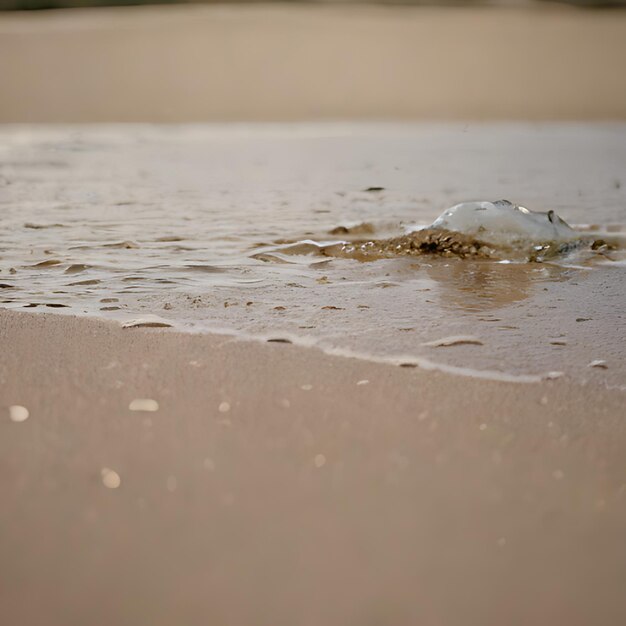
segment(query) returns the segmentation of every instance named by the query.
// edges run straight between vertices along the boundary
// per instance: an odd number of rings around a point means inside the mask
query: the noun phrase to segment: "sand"
[[[0,311],[0,602],[4,622],[14,624],[153,624],[328,624],[536,624],[622,624],[626,618],[623,582],[626,571],[626,470],[623,392],[559,380],[527,385],[489,382],[330,356],[293,345],[246,342],[216,335],[191,335],[160,329],[123,329],[117,324],[67,316]],[[28,408],[28,419],[16,423],[8,417],[11,404]]]
[[[560,6],[453,8],[283,5],[187,6],[93,9],[0,15],[0,122],[166,122],[226,120],[378,119],[509,120],[589,120],[626,119],[626,86],[622,76],[626,50],[626,11],[583,11]]]

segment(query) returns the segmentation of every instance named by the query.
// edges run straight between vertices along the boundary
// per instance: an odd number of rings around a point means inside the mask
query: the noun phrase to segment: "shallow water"
[[[14,127],[0,128],[0,306],[111,317],[123,321],[151,315],[186,330],[221,330],[264,339],[281,339],[317,345],[330,352],[409,365],[466,368],[470,374],[540,377],[552,371],[613,386],[624,385],[622,363],[626,348],[623,329],[626,276],[622,251],[565,255],[546,263],[500,262],[492,260],[425,255],[380,258],[369,262],[327,254],[319,246],[349,239],[370,240],[398,236],[414,225],[428,225],[446,208],[461,201],[507,198],[534,210],[551,210],[596,238],[611,237],[619,243],[626,220],[626,125],[495,125],[303,124],[299,125]],[[442,347],[424,346],[429,341],[455,335],[473,335],[483,343]],[[606,361],[609,369],[587,367],[594,358]]]

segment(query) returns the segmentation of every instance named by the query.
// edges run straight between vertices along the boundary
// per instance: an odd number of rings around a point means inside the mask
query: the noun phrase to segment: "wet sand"
[[[108,121],[173,122],[222,120],[382,119],[505,120],[626,119],[626,87],[622,76],[626,50],[626,11],[587,11],[559,6],[515,8],[465,8],[275,5],[250,6],[186,6],[75,10],[0,15],[0,122],[91,122]]]
[[[580,386],[563,379],[528,385],[497,383],[335,357],[292,345],[251,343],[213,335],[194,336],[161,329],[121,329],[117,323],[0,310],[0,494],[0,605],[6,623],[30,624],[364,624],[622,624],[626,618],[623,583],[626,572],[626,467],[623,393],[591,384]],[[157,412],[129,411],[129,403],[136,398],[156,399]],[[30,418],[20,423],[9,420],[8,405],[26,405]],[[101,469],[113,469],[122,481],[117,489],[104,486]]]

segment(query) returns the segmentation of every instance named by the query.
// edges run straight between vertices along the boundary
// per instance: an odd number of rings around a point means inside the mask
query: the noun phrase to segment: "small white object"
[[[159,407],[158,402],[152,399],[143,399],[139,398],[133,400],[129,405],[129,410],[133,411],[154,412],[158,411]]]
[[[326,463],[326,457],[322,454],[317,454],[314,458],[314,464],[316,468],[320,468],[324,466]]]
[[[369,380],[365,379],[361,380],[359,380],[356,384],[356,385],[361,386],[369,384]]]
[[[597,359],[593,361],[588,364],[588,367],[599,368],[604,369],[608,369],[608,365],[607,365],[606,361]]]
[[[139,318],[130,320],[122,324],[122,328],[153,327],[172,327],[172,323],[165,320],[156,316],[148,316],[150,317]]]
[[[12,421],[17,423],[25,421],[29,417],[29,413],[28,409],[23,406],[17,405],[13,405],[9,407],[9,416]]]
[[[221,413],[225,413],[229,411],[231,407],[230,403],[226,401],[222,401],[218,407],[218,411]]]
[[[563,372],[557,371],[551,371],[546,373],[543,377],[548,380],[552,380],[557,379],[563,376],[564,374]]]
[[[478,337],[467,335],[460,335],[458,336],[451,336],[423,343],[422,346],[437,347],[446,347],[465,344],[483,345],[483,342]]]
[[[117,489],[121,484],[121,478],[117,472],[109,468],[106,467],[101,469],[101,475],[102,481],[104,486],[110,489]]]

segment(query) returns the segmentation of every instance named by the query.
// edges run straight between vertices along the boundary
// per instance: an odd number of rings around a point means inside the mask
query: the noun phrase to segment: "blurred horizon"
[[[543,2],[522,6],[477,8],[473,5],[452,7],[324,2],[233,3],[194,3],[89,10],[6,12],[0,17],[0,80],[4,90],[0,103],[0,123],[71,123],[138,122],[161,123],[250,121],[381,120],[415,121],[607,121],[626,120],[626,84],[623,67],[626,56],[626,11],[585,10]]]
[[[273,0],[271,4],[354,4],[400,6],[432,6],[451,7],[536,6],[553,4],[569,5],[588,8],[626,8],[626,0]],[[175,4],[204,4],[213,5],[226,4],[264,4],[266,0],[0,0],[0,11],[22,11],[79,8],[89,8],[162,5]]]

